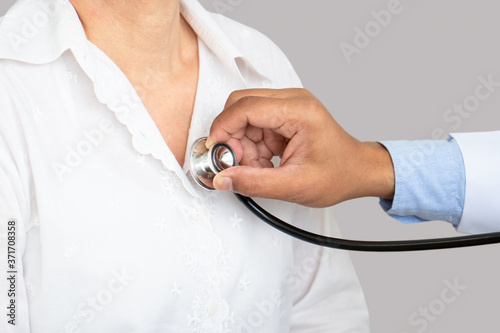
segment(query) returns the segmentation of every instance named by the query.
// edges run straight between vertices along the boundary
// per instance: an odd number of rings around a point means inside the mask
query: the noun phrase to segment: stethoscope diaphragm
[[[204,137],[197,140],[192,146],[190,154],[190,172],[195,181],[202,187],[209,190],[215,190],[213,183],[213,179],[217,173],[229,168],[236,166],[236,155],[230,146],[224,143],[218,143],[209,149],[206,146],[207,137]]]

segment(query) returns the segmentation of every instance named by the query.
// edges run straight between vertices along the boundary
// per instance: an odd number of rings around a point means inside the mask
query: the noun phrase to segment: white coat
[[[460,147],[464,162],[466,177],[466,189],[463,213],[460,223],[457,230],[462,232],[474,234],[500,231],[500,131],[494,131],[492,132],[468,133],[456,133],[452,135]]]

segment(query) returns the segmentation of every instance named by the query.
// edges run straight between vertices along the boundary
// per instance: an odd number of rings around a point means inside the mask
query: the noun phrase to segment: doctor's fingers
[[[291,99],[304,97],[313,95],[305,89],[299,88],[287,88],[285,89],[250,89],[238,90],[231,93],[226,102],[224,109],[229,107],[236,102],[244,98],[251,97],[263,97],[279,99]]]
[[[218,190],[235,192],[248,197],[256,197],[282,200],[307,205],[314,193],[309,193],[302,177],[304,173],[299,166],[290,166],[275,168],[255,168],[243,166],[240,166],[228,169],[216,175],[214,182],[214,187]]]
[[[229,98],[225,109],[213,122],[207,144],[208,147],[218,142],[228,142],[230,138],[241,139],[246,133],[248,126],[263,129],[269,129],[289,140],[306,120],[307,115],[318,103],[321,104],[315,97],[306,90],[302,89],[285,89],[281,90],[261,89],[259,90],[245,90],[233,92]]]

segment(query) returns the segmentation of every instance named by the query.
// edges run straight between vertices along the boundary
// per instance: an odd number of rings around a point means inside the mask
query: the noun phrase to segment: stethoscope
[[[477,235],[443,238],[416,240],[394,241],[362,241],[328,237],[312,233],[296,227],[281,220],[266,211],[250,198],[239,194],[235,194],[239,201],[256,216],[273,227],[291,236],[304,241],[321,246],[345,250],[379,252],[416,251],[466,247],[500,243],[500,232]],[[208,150],[205,145],[207,138],[200,138],[193,145],[191,149],[190,170],[192,176],[197,183],[206,190],[214,190],[213,179],[216,174],[237,164],[236,156],[232,148],[224,143],[218,143]]]

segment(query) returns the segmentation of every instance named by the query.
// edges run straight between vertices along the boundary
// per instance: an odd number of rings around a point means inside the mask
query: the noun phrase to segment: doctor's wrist
[[[394,196],[395,188],[395,177],[394,168],[391,156],[388,150],[381,144],[377,142],[363,142],[364,150],[362,165],[364,166],[364,175],[362,175],[364,188],[364,196],[372,196],[392,200]]]

